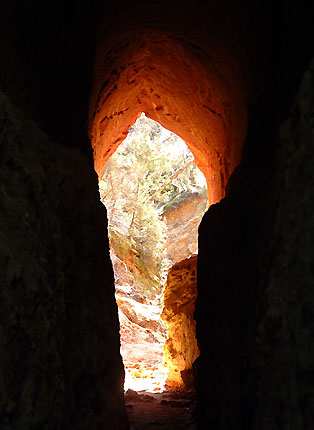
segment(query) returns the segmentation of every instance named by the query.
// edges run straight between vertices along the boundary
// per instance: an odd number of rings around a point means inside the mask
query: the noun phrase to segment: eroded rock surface
[[[313,62],[305,75],[293,108],[276,137],[278,147],[275,174],[270,177],[268,164],[261,165],[251,158],[243,163],[232,179],[227,197],[218,204],[211,207],[204,217],[200,227],[200,237],[198,279],[199,290],[196,305],[197,333],[200,355],[196,362],[196,383],[199,412],[203,428],[268,430],[287,429],[303,430],[313,427],[313,327],[314,291],[313,286],[314,244],[314,121],[313,91],[314,87],[314,67]],[[268,136],[258,135],[249,135],[250,143],[262,149]]]
[[[190,257],[193,252],[197,252],[198,246],[198,227],[207,204],[207,196],[197,193],[184,193],[177,196],[177,200],[166,205],[167,209],[164,213],[163,218],[167,225],[167,241],[165,245],[166,256],[172,266],[169,271],[164,294],[164,302],[162,302],[162,288],[159,294],[152,297],[147,297],[139,293],[136,283],[125,283],[130,281],[129,271],[135,270],[129,259],[125,262],[119,259],[111,249],[111,258],[114,268],[116,283],[116,295],[119,311],[121,342],[121,351],[125,367],[134,375],[140,377],[144,370],[152,374],[162,362],[169,370],[167,385],[173,388],[193,387],[192,365],[198,354],[198,350],[195,337],[194,304],[197,295],[196,274],[196,268],[197,256]]]
[[[217,202],[224,194],[224,189],[231,173],[240,161],[247,120],[246,98],[249,84],[246,75],[246,63],[243,47],[248,41],[244,37],[238,46],[234,43],[239,37],[238,28],[245,19],[245,15],[238,14],[238,7],[233,7],[233,12],[237,15],[239,20],[236,31],[230,27],[227,17],[220,13],[218,26],[216,21],[220,6],[217,2],[211,2],[209,9],[207,3],[198,3],[197,8],[193,3],[177,4],[173,2],[161,3],[157,2],[145,9],[139,4],[132,5],[132,13],[120,11],[113,28],[106,23],[99,39],[95,67],[95,77],[90,106],[90,136],[94,152],[95,168],[100,177],[106,161],[124,139],[130,127],[142,112],[182,138],[193,152],[197,164],[207,178],[209,203]],[[111,38],[100,37],[109,33]]]
[[[119,351],[118,320],[117,308],[114,299],[114,286],[112,270],[105,257],[106,247],[105,209],[99,201],[97,186],[97,177],[85,158],[77,151],[72,151],[49,141],[48,137],[31,121],[11,106],[7,98],[0,93],[0,202],[0,285],[0,427],[5,430],[20,429],[105,429],[127,429],[127,419],[124,407],[123,390],[123,367]]]
[[[162,348],[167,336],[166,327],[162,320],[160,319],[161,307],[160,299],[146,300],[137,294],[131,286],[128,285],[124,286],[116,286],[116,298],[119,309],[120,330],[121,340],[121,352],[124,364],[127,369],[136,369],[141,370],[146,369],[151,371],[156,370],[158,366],[162,361]]]
[[[162,371],[163,347],[167,337],[166,325],[160,318],[162,307],[162,296],[161,292],[149,298],[139,291],[129,275],[130,263],[127,265],[115,255],[112,248],[110,253],[115,275],[115,293],[119,314],[121,346],[120,350],[123,358],[123,362],[126,370],[125,388],[157,390],[163,385],[164,378],[159,377]],[[151,383],[146,383],[148,377]]]
[[[168,339],[165,344],[164,349],[164,360],[165,364],[169,369],[169,375],[167,381],[168,386],[174,388],[193,387],[192,364],[198,356],[199,352],[195,335],[195,324],[194,315],[195,302],[197,295],[197,281],[196,277],[197,261],[197,256],[193,256],[174,265],[169,271],[166,285],[164,293],[164,307],[162,317],[166,324],[168,329]]]
[[[172,265],[189,257],[198,252],[198,228],[207,205],[207,195],[199,193],[190,193],[186,192],[183,196],[177,196],[178,202],[174,202],[172,206],[164,213],[162,218],[165,222],[168,228],[167,234],[166,251],[166,255]]]

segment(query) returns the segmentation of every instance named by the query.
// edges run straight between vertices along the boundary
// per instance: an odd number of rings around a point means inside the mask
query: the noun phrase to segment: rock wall
[[[168,210],[162,217],[167,226],[167,230],[166,255],[168,260],[173,264],[183,260],[198,252],[198,228],[207,205],[207,196],[197,193],[187,193],[181,197],[183,201],[180,201],[180,195],[178,198],[179,202]]]
[[[70,150],[50,141],[40,129],[12,106],[8,99],[0,93],[0,141],[1,163],[0,176],[1,224],[0,250],[0,429],[128,429],[123,396],[123,369],[119,348],[117,309],[114,297],[114,287],[112,270],[106,257],[108,246],[106,239],[106,212],[99,200],[97,177],[90,167],[88,162],[78,151]]]
[[[165,343],[164,348],[164,362],[169,370],[167,385],[173,389],[182,389],[193,388],[193,383],[192,366],[199,354],[195,333],[194,307],[197,294],[197,280],[196,276],[197,256],[193,256],[172,266],[168,273],[167,281],[164,293],[164,308],[161,317],[166,324],[168,329],[168,339]]]
[[[314,196],[314,154],[314,107],[313,103],[314,73],[313,63],[304,78],[291,114],[282,126],[276,138],[279,146],[274,176],[270,176],[269,164],[261,164],[249,154],[231,179],[226,198],[210,208],[203,218],[200,229],[198,272],[198,296],[196,304],[197,336],[201,354],[195,365],[197,386],[200,428],[267,430],[288,429],[304,430],[313,427],[313,386],[310,381],[313,373],[313,316],[314,292],[313,288],[314,238],[313,208]],[[248,144],[262,145],[266,140],[266,136],[248,133]]]
[[[141,1],[132,5],[132,10],[119,10],[113,21],[105,18],[98,39],[93,90],[91,96],[89,125],[91,140],[94,152],[95,168],[100,177],[106,162],[126,136],[128,131],[142,112],[182,138],[190,148],[195,156],[195,161],[208,180],[208,198],[210,203],[218,201],[224,194],[224,188],[231,173],[240,160],[247,123],[246,101],[250,85],[246,76],[246,60],[243,48],[248,40],[239,30],[228,26],[228,19],[221,15],[220,2],[213,1],[211,5],[198,3],[197,7],[192,3],[185,2],[181,4],[174,1],[162,1],[143,6]],[[241,15],[235,6],[233,11],[239,18],[239,23],[246,20],[245,14]],[[234,41],[240,38],[241,42],[235,46]],[[216,21],[218,14],[221,20],[218,26]]]

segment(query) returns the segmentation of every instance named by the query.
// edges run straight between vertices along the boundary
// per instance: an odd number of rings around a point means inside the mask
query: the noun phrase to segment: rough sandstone
[[[191,193],[193,194],[188,194],[184,200],[163,215],[163,219],[167,226],[167,241],[165,245],[166,251],[166,256],[170,263],[174,264],[187,258],[198,252],[198,228],[205,211],[207,203],[207,199],[206,196],[198,193]]]
[[[127,429],[123,395],[123,367],[119,351],[119,343],[117,309],[114,299],[114,289],[112,269],[105,256],[107,246],[105,221],[106,212],[99,200],[97,177],[79,151],[71,150],[52,142],[35,124],[14,108],[6,96],[0,93],[0,147],[2,167],[0,171],[1,194],[0,279],[0,426],[2,430],[17,429],[55,429],[59,428],[78,429],[96,428]]]
[[[231,180],[227,196],[218,204],[212,206],[205,215],[200,227],[200,235],[198,269],[198,297],[196,303],[197,337],[200,350],[200,355],[195,364],[199,413],[206,428],[266,430],[289,429],[303,430],[313,426],[313,386],[312,381],[314,346],[312,341],[313,333],[313,298],[314,178],[314,124],[313,117],[314,62],[305,74],[292,110],[277,135],[278,153],[276,174],[270,178],[267,164],[256,169],[251,158],[242,164]],[[249,133],[248,139],[253,139],[256,146],[265,144],[266,136]],[[210,389],[204,381],[210,383]]]
[[[169,15],[176,14],[172,22],[164,19],[164,12],[153,4],[144,11],[149,16],[150,26],[148,30],[143,19],[143,10],[136,4],[131,14],[120,13],[115,28],[107,27],[102,30],[99,40],[96,58],[94,84],[91,96],[89,127],[95,162],[95,169],[100,177],[106,161],[124,139],[130,127],[142,112],[182,138],[193,152],[197,164],[207,178],[209,204],[216,202],[223,196],[229,176],[240,161],[247,124],[247,114],[246,101],[248,90],[248,83],[245,77],[245,62],[241,48],[236,52],[224,36],[224,26],[217,28],[214,14],[210,15],[213,22],[204,21],[194,15],[196,8],[185,5],[185,15],[176,7],[172,10],[167,8]],[[187,31],[194,26],[195,32]]]
[[[161,317],[166,324],[168,329],[168,339],[165,344],[164,349],[164,363],[169,369],[169,375],[167,381],[167,385],[173,389],[193,388],[193,383],[192,366],[199,354],[195,333],[195,325],[194,314],[195,302],[197,295],[197,279],[196,275],[197,263],[197,254],[189,258],[184,260],[176,264],[169,270],[164,295],[164,308]]]

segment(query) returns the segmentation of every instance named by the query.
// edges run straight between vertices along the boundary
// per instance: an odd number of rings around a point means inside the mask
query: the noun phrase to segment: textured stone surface
[[[1,429],[108,429],[127,428],[123,397],[123,369],[119,349],[117,309],[114,299],[114,287],[112,271],[105,257],[108,246],[106,242],[105,211],[99,200],[96,176],[78,151],[72,151],[50,142],[37,126],[12,107],[5,96],[1,92],[0,103],[0,150],[1,154],[0,187],[0,223],[1,227],[0,246],[0,423]]]
[[[166,286],[164,293],[164,309],[161,316],[168,328],[168,339],[165,344],[164,349],[164,360],[165,364],[169,369],[169,375],[167,381],[168,386],[176,389],[193,387],[192,365],[199,353],[195,335],[195,329],[194,310],[197,293],[197,282],[196,277],[197,255],[177,263],[169,271]]]
[[[162,218],[165,222],[168,228],[167,233],[166,251],[167,258],[174,264],[187,258],[198,252],[198,228],[207,205],[206,195],[195,193],[186,196],[186,198],[164,214]]]
[[[136,292],[133,287],[126,285],[122,285],[116,284],[116,299],[119,310],[120,331],[121,343],[121,352],[123,359],[124,367],[132,372],[136,369],[147,370],[152,373],[156,370],[158,365],[162,363],[162,359],[163,355],[162,351],[163,345],[166,339],[166,327],[160,318],[162,308],[160,299],[149,300]],[[144,378],[148,376],[143,374],[138,376]]]
[[[265,237],[260,253],[258,263],[263,276],[259,286],[260,301],[258,307],[263,313],[258,325],[257,363],[260,370],[258,377],[258,406],[255,416],[254,428],[259,430],[266,428],[273,430],[280,428],[306,429],[314,427],[314,388],[313,384],[314,364],[314,344],[313,340],[314,328],[314,171],[314,60],[306,71],[291,113],[280,129],[279,138],[278,170],[273,183],[273,190],[270,197],[273,218],[271,224],[266,224],[264,228]]]
[[[290,117],[281,127],[278,139],[279,149],[275,175],[270,178],[267,166],[258,164],[258,160],[247,159],[232,179],[227,197],[218,204],[211,207],[203,219],[200,230],[198,277],[199,290],[196,305],[197,335],[200,352],[195,368],[201,428],[237,429],[291,429],[302,430],[314,427],[313,408],[314,393],[311,376],[313,372],[313,305],[314,225],[313,221],[314,181],[313,65],[306,73]],[[255,135],[254,144],[258,145],[259,137]]]
[[[125,137],[130,127],[142,112],[182,138],[190,148],[195,157],[196,163],[207,177],[209,202],[217,202],[224,194],[224,189],[230,174],[239,163],[246,130],[246,98],[248,83],[245,77],[245,61],[243,57],[243,47],[245,40],[236,47],[226,39],[226,32],[233,32],[228,23],[223,20],[219,29],[215,21],[218,5],[213,2],[212,9],[208,10],[205,4],[196,10],[193,4],[178,5],[174,2],[164,4],[167,16],[159,3],[152,2],[151,6],[139,4],[132,5],[132,13],[123,13],[121,10],[113,27],[106,22],[99,39],[95,69],[94,85],[91,97],[89,126],[94,155],[96,172],[101,176],[105,163]],[[238,29],[232,35],[233,41],[239,37]],[[203,21],[202,12],[208,15]]]

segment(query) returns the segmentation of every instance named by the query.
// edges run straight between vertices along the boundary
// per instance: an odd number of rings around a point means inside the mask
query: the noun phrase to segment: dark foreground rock
[[[305,75],[290,115],[283,124],[277,137],[278,151],[274,175],[270,176],[269,165],[248,157],[232,178],[227,197],[209,209],[201,224],[198,267],[198,298],[196,304],[197,337],[200,351],[195,367],[197,386],[197,397],[201,429],[238,430],[271,430],[286,429],[303,430],[313,428],[314,423],[313,408],[314,391],[312,382],[314,345],[313,340],[313,321],[314,297],[313,278],[314,256],[314,107],[313,103],[314,77],[314,62]],[[249,134],[250,144],[264,146],[266,137]]]
[[[195,406],[195,401],[193,392],[178,393],[172,392],[167,392],[149,395],[139,392],[137,396],[134,396],[134,393],[126,393],[126,403],[131,425],[131,430],[152,430],[156,429],[167,430],[195,430],[194,412]]]
[[[96,176],[87,162],[79,153],[50,142],[34,123],[28,120],[11,106],[6,97],[0,94],[0,223],[1,227],[0,250],[0,428],[4,430],[21,429],[126,429],[127,425],[123,395],[123,369],[119,349],[117,309],[114,298],[114,286],[112,270],[105,259],[106,240],[105,229],[106,212],[99,200]]]

